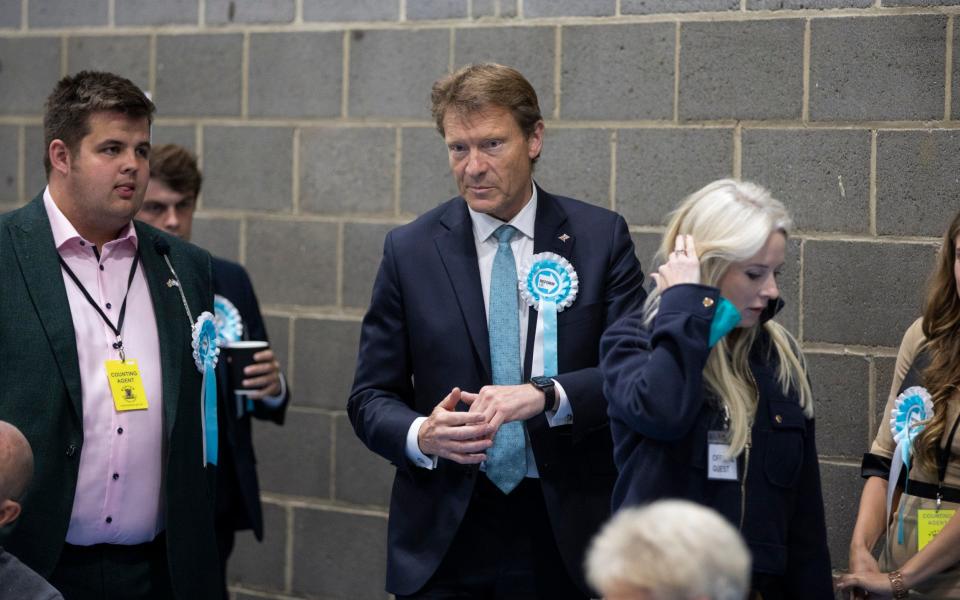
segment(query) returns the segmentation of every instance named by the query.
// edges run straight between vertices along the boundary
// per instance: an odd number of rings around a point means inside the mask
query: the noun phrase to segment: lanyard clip
[[[123,346],[122,336],[118,335],[115,342],[111,345],[114,349],[118,350],[121,362],[125,362],[125,354]]]
[[[936,510],[940,510],[942,499],[942,493],[938,490],[936,497]]]

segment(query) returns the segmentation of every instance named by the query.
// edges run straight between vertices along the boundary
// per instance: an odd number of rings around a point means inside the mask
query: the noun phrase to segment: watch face
[[[549,378],[542,376],[535,376],[537,377],[532,377],[530,381],[538,388],[553,387],[553,381]]]

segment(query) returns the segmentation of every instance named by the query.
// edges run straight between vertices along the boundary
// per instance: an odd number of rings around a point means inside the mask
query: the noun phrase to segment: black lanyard
[[[956,418],[947,439],[947,443],[945,447],[939,449],[937,457],[938,467],[938,491],[937,504],[939,509],[940,500],[942,496],[940,490],[942,489],[948,464],[952,454],[952,444],[957,430],[960,423],[960,415]]]
[[[121,334],[124,322],[127,299],[134,277],[138,265],[140,254],[138,247],[131,266],[127,288],[119,313],[118,324],[115,326],[90,295],[78,278],[69,267],[62,257],[58,255],[59,262],[64,270],[72,279],[88,302],[89,302],[116,336],[116,341],[111,345],[114,349],[118,350],[121,361],[125,361],[125,354],[123,348],[123,343]]]

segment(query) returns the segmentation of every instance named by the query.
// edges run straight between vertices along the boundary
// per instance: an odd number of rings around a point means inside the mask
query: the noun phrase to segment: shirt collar
[[[68,245],[77,245],[81,240],[84,244],[93,246],[92,242],[82,237],[56,204],[53,199],[48,185],[43,192],[44,205],[51,227],[56,248],[59,250]],[[108,244],[112,245],[116,242],[127,241],[132,244],[134,248],[138,247],[138,237],[132,219],[115,239]]]
[[[531,198],[521,210],[508,224],[514,227],[522,234],[531,239],[535,238],[534,234],[538,196],[536,185],[532,185],[532,191]],[[467,206],[472,220],[475,237],[479,242],[485,242],[504,222],[488,214],[478,212]]]

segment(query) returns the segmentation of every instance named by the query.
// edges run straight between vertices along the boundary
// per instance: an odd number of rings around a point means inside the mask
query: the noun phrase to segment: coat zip
[[[746,486],[749,466],[750,452],[752,441],[752,423],[748,426],[747,439],[745,444],[744,463],[743,475],[741,481],[741,508],[739,529],[742,533],[745,518],[746,496]],[[759,388],[751,370],[748,364],[748,372],[755,389],[756,394],[757,410],[758,410],[760,399]]]

